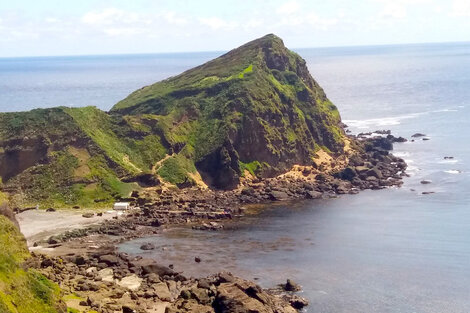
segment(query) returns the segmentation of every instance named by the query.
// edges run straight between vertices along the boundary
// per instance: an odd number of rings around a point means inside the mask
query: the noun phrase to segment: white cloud
[[[188,24],[188,20],[185,18],[177,15],[175,12],[170,11],[163,14],[164,19],[169,23],[175,25],[184,25]]]
[[[236,28],[238,25],[238,23],[231,21],[227,21],[217,17],[212,17],[208,18],[200,18],[199,20],[202,25],[207,26],[215,30],[223,29],[227,30]]]
[[[299,11],[300,7],[299,3],[295,0],[293,0],[285,3],[279,7],[277,8],[276,12],[281,15],[290,15],[295,13]]]
[[[81,19],[83,23],[93,25],[111,25],[117,23],[123,23],[128,24],[132,23],[137,22],[142,19],[139,14],[118,9],[114,8],[109,8],[99,11],[92,11],[85,14]]]
[[[468,0],[454,0],[452,4],[452,9],[451,14],[452,16],[461,17],[470,17],[470,1]]]
[[[379,12],[378,17],[381,19],[403,19],[408,16],[409,8],[413,6],[420,5],[424,5],[433,2],[433,0],[376,0],[374,1],[381,3],[384,5],[383,9]]]
[[[314,13],[312,13],[308,15],[308,23],[317,28],[322,30],[326,30],[329,28],[338,24],[339,20],[338,18],[323,18]]]

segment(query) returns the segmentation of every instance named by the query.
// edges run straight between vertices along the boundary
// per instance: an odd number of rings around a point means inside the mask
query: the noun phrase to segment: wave
[[[376,118],[361,120],[344,120],[343,122],[352,127],[360,129],[369,129],[372,127],[376,127],[389,126],[400,125],[403,120],[412,119],[425,115],[432,113],[455,112],[460,111],[455,108],[446,108],[443,109],[413,113],[391,117]]]
[[[443,172],[450,174],[460,174],[463,172],[459,170],[446,170]]]

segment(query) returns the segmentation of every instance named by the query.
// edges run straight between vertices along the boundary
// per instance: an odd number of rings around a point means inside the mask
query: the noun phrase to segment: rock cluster
[[[113,247],[104,247],[97,253],[82,255],[71,255],[61,258],[53,258],[39,255],[30,260],[27,266],[39,268],[49,278],[58,283],[67,294],[74,294],[79,300],[73,305],[76,309],[89,310],[94,310],[105,313],[126,312],[146,312],[151,311],[172,313],[181,312],[249,312],[272,313],[293,313],[308,304],[306,300],[294,294],[265,290],[254,283],[234,276],[229,273],[221,273],[200,279],[188,278],[170,268],[146,259],[138,258],[132,258],[125,254],[113,252]]]

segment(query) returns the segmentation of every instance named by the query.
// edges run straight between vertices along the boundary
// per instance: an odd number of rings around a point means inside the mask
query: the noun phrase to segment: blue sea
[[[303,286],[303,296],[311,300],[306,312],[323,313],[388,313],[470,313],[470,43],[305,49],[297,51],[307,62],[312,74],[340,110],[343,120],[354,133],[390,128],[395,135],[410,139],[412,134],[419,132],[427,135],[428,141],[419,140],[395,145],[394,153],[408,161],[408,175],[402,187],[376,191],[365,191],[357,195],[346,195],[333,199],[304,201],[273,206],[219,232],[193,231],[184,227],[171,229],[157,236],[124,243],[120,250],[155,258],[165,264],[172,264],[187,275],[201,276],[225,269],[249,279],[255,279],[266,288],[291,278]],[[60,105],[71,106],[94,105],[105,110],[134,90],[209,60],[221,52],[202,53],[107,56],[0,59],[0,111],[15,111]],[[159,249],[145,253],[139,250],[140,243],[153,241]],[[194,256],[201,257],[202,263],[194,263]],[[431,184],[420,184],[423,179],[432,180]]]

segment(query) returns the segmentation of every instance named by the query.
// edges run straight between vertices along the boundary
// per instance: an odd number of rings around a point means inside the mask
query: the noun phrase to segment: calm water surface
[[[426,133],[431,140],[396,144],[394,153],[408,160],[410,176],[402,188],[363,192],[354,196],[345,195],[336,199],[301,202],[274,206],[220,232],[203,232],[180,228],[169,230],[160,236],[136,240],[121,245],[123,251],[149,256],[180,269],[185,269],[185,274],[199,276],[226,269],[247,278],[257,278],[261,285],[268,287],[292,277],[304,286],[304,294],[312,302],[307,311],[316,313],[351,312],[436,313],[447,312],[470,313],[470,120],[470,44],[446,44],[348,48],[310,49],[298,51],[306,60],[313,75],[338,107],[344,120],[354,132],[391,128],[395,135],[408,137],[417,132]],[[214,57],[221,53],[199,53],[195,54],[58,58],[0,59],[0,111],[13,111],[55,105],[81,106],[94,105],[106,110],[135,89],[177,73]],[[138,249],[141,242],[154,242],[160,249],[144,253]],[[421,179],[431,179],[433,184],[421,185]],[[194,264],[194,256],[200,256],[203,262]],[[422,195],[422,191],[435,191],[430,195]],[[454,156],[453,160],[444,160],[444,156]]]

